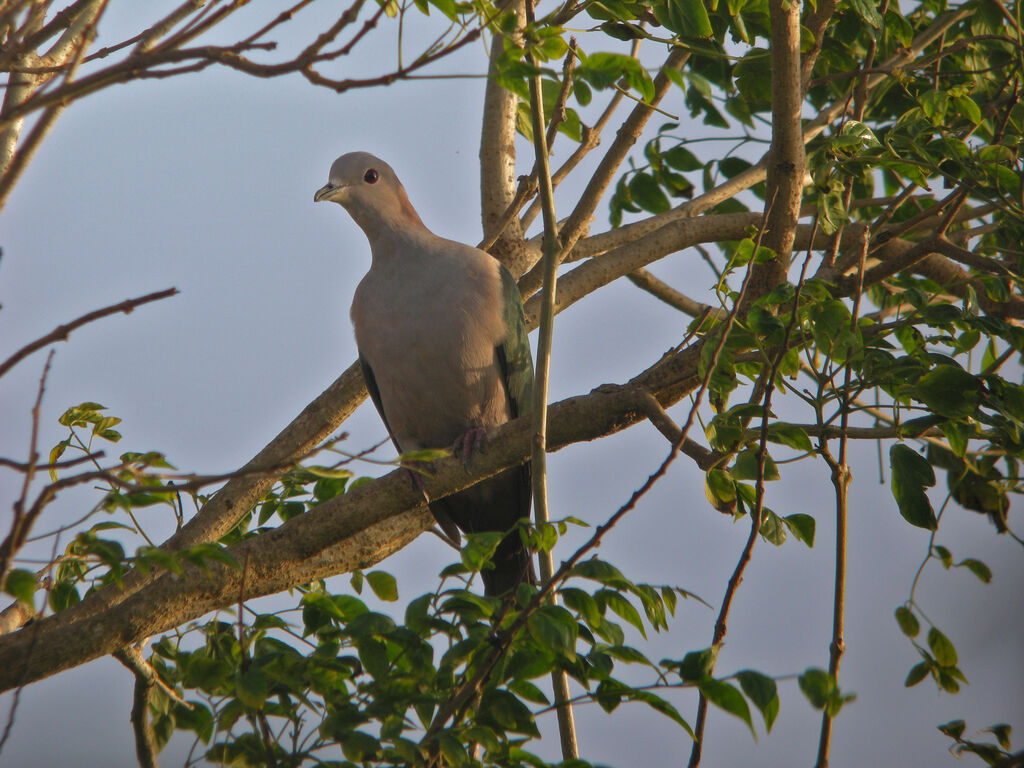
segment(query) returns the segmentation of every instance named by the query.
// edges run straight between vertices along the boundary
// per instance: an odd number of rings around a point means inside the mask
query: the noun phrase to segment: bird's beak
[[[314,193],[314,202],[329,201],[335,201],[346,188],[344,185],[335,185],[329,182]]]

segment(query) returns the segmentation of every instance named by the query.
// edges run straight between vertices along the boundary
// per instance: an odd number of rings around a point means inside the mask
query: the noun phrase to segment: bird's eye
[[[376,170],[371,168],[364,173],[364,180],[366,183],[373,184],[377,182],[379,178],[379,174]]]

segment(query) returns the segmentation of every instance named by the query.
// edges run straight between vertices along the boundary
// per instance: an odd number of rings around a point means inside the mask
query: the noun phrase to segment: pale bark
[[[532,256],[526,249],[518,219],[515,215],[506,221],[505,212],[515,197],[516,185],[515,152],[515,122],[518,96],[500,86],[490,75],[486,84],[479,155],[480,163],[480,185],[483,238],[486,242],[496,238],[488,250],[517,278],[532,264]],[[489,63],[489,75],[493,70],[494,64],[503,49],[504,38],[496,33],[491,40]],[[516,7],[520,20],[523,12],[521,1]]]
[[[372,565],[401,548],[432,524],[431,516],[401,473],[397,471],[324,503],[269,532],[232,546],[229,551],[246,568],[238,570],[210,562],[206,571],[187,565],[184,577],[162,572],[152,575],[146,584],[113,600],[108,592],[103,609],[85,613],[72,609],[37,621],[0,639],[0,690],[6,690],[68,669],[237,602],[277,592],[317,579]],[[643,399],[648,386],[662,404],[674,402],[696,384],[696,355],[690,350],[660,362],[628,385],[605,385],[587,395],[571,398],[549,407],[548,446],[550,450],[615,433],[646,417]],[[489,439],[487,453],[477,454],[466,469],[459,459],[447,459],[435,464],[436,472],[423,480],[430,498],[440,498],[523,461],[530,452],[530,425],[521,419],[498,428]]]

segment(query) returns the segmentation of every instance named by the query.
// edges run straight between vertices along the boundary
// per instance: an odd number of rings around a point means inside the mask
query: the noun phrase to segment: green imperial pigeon
[[[334,201],[343,206],[367,236],[372,252],[372,265],[356,289],[350,312],[362,369],[369,393],[399,453],[452,446],[465,461],[480,446],[486,430],[514,419],[531,408],[532,364],[520,295],[512,277],[498,261],[482,250],[436,236],[422,223],[391,167],[371,154],[356,152],[343,155],[332,164],[328,183],[316,192],[313,201]],[[460,532],[511,531],[496,548],[493,570],[482,571],[486,595],[501,595],[534,578],[530,556],[514,526],[529,514],[531,497],[530,467],[528,463],[508,469],[461,492],[428,504],[442,529],[456,542]],[[412,473],[413,482],[422,489],[418,476]]]

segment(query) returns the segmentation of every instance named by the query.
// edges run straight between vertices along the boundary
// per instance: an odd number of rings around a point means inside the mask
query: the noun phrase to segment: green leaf
[[[612,611],[632,625],[646,638],[646,634],[640,614],[632,604],[623,596],[616,592],[604,589],[598,592],[599,599],[605,603]]]
[[[962,418],[974,414],[981,399],[981,382],[971,374],[954,365],[940,365],[920,378],[911,390],[912,396],[924,403],[930,410],[942,416],[955,419]]]
[[[4,581],[4,591],[28,606],[33,606],[33,597],[37,583],[35,574],[25,569],[12,569],[8,573]]]
[[[717,509],[722,509],[724,505],[729,505],[734,503],[736,499],[736,483],[728,472],[718,469],[710,469],[705,476],[705,493],[710,503]]]
[[[809,438],[805,431],[800,427],[780,422],[769,424],[768,431],[768,439],[773,442],[778,443],[805,453],[813,453],[813,447]]]
[[[662,158],[668,165],[677,170],[685,172],[700,170],[704,165],[697,159],[695,155],[683,146],[679,145],[669,150],[662,154]]]
[[[912,687],[922,681],[929,673],[931,668],[928,662],[922,661],[911,668],[904,682],[905,687]]]
[[[55,584],[48,594],[48,602],[51,608],[55,613],[63,610],[79,602],[81,598],[75,585],[71,583],[62,581]]]
[[[498,545],[504,537],[504,532],[485,532],[466,535],[466,542],[461,551],[461,562],[470,571],[480,571],[492,557]]]
[[[770,732],[775,719],[778,713],[779,705],[776,683],[772,678],[754,670],[741,670],[736,676],[744,692],[760,711],[764,719],[766,730]]]
[[[398,597],[397,582],[392,574],[382,571],[375,571],[365,574],[365,577],[375,595],[382,601],[396,601]]]
[[[693,740],[697,739],[688,723],[671,703],[649,691],[634,689],[630,695],[631,699],[643,702],[658,712],[665,715],[682,727]]]
[[[609,563],[596,557],[592,557],[577,563],[570,572],[574,575],[601,583],[616,589],[629,589],[631,584],[618,569]]]
[[[670,6],[678,15],[682,23],[682,29],[675,30],[682,34],[692,37],[710,38],[714,34],[707,11],[702,0],[669,0]]]
[[[767,541],[776,546],[780,546],[785,542],[786,534],[786,529],[782,524],[780,518],[773,512],[765,508],[763,511],[763,517],[759,530],[759,534]]]
[[[702,650],[688,652],[678,665],[677,671],[684,682],[696,682],[710,676],[716,660],[719,646],[713,646]]]
[[[1010,750],[1011,746],[1009,735],[1012,729],[1010,725],[1005,723],[999,723],[983,730],[991,733],[995,736],[998,743],[1004,750]]]
[[[965,567],[969,570],[979,579],[985,583],[989,583],[992,578],[992,573],[988,566],[982,561],[972,558],[967,558],[957,563],[955,567]]]
[[[955,720],[936,727],[943,733],[943,734],[955,740],[960,740],[966,728],[966,724],[964,720]]]
[[[567,607],[578,614],[591,629],[603,623],[603,618],[596,602],[591,595],[583,590],[572,587],[562,588],[559,593]]]
[[[858,15],[871,26],[876,29],[881,29],[883,22],[882,16],[878,11],[876,3],[871,0],[850,0],[850,5]]]
[[[734,477],[741,480],[758,480],[758,449],[751,447],[738,454],[732,469]],[[780,479],[777,467],[769,454],[765,453],[763,467],[763,481],[772,481]]]
[[[938,664],[943,667],[955,667],[958,660],[957,654],[954,646],[944,634],[935,627],[931,627],[928,632],[927,639],[928,644]]]
[[[263,708],[266,702],[268,686],[266,677],[262,670],[255,667],[251,667],[237,675],[235,681],[235,695],[246,707],[259,710]]]
[[[934,531],[937,527],[937,519],[923,488],[935,486],[935,477],[931,465],[915,451],[903,444],[895,444],[890,448],[891,488],[901,514],[911,525]]]
[[[540,608],[530,615],[527,621],[527,629],[532,638],[542,647],[571,660],[575,659],[575,648],[577,632],[577,624],[570,614],[560,606],[548,605]]]
[[[906,606],[899,606],[895,611],[895,618],[902,632],[908,637],[916,637],[920,630],[920,625],[917,619],[911,610]]]
[[[514,680],[508,683],[509,690],[519,697],[538,704],[545,705],[550,704],[550,701],[544,692],[532,683],[527,680]]]
[[[479,707],[479,716],[483,721],[492,723],[505,730],[536,736],[540,735],[532,714],[528,708],[512,694],[506,690],[496,689],[489,689],[483,693]]]
[[[644,173],[636,173],[629,183],[629,190],[632,200],[643,209],[649,212],[657,214],[667,212],[671,207],[669,200],[655,180],[651,175]]]
[[[378,740],[369,734],[357,730],[353,730],[340,739],[341,750],[346,758],[353,761],[362,762],[371,760],[380,750],[380,744]]]
[[[825,709],[835,689],[835,682],[826,670],[815,668],[810,668],[798,677],[799,687],[811,704],[817,709]]]
[[[812,516],[801,513],[795,513],[782,518],[783,522],[796,539],[806,544],[809,548],[813,548],[816,528],[816,521]]]
[[[722,681],[709,678],[698,683],[698,688],[707,700],[729,713],[744,721],[756,737],[747,703],[740,691],[734,687]]]

